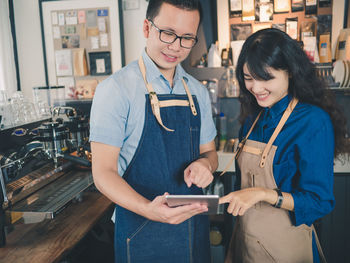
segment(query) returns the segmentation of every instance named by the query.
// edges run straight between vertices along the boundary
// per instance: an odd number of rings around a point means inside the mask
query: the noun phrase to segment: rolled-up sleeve
[[[213,119],[211,104],[208,91],[202,86],[198,86],[199,89],[202,89],[202,93],[199,99],[199,103],[201,114],[201,125],[200,140],[200,144],[205,144],[210,142],[215,139],[215,137],[217,134],[216,128]]]
[[[291,193],[294,199],[294,213],[291,213],[293,219],[296,226],[303,224],[311,225],[315,220],[322,217],[330,212],[334,207],[335,202],[333,194],[333,179],[334,141],[333,127],[329,120],[322,122],[322,126],[313,134],[309,134],[308,138],[304,139],[302,144],[298,146],[298,173],[295,179],[295,185]]]

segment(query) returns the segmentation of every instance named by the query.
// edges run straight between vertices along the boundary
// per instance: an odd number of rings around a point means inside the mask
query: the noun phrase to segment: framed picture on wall
[[[255,9],[254,0],[243,0],[242,3],[242,21],[254,21],[255,19]]]
[[[297,40],[298,38],[298,18],[296,17],[294,18],[286,18],[286,33],[293,39]]]
[[[108,75],[112,73],[111,62],[111,56],[110,52],[91,52],[89,53],[90,67],[90,73],[92,76],[101,75]]]
[[[87,65],[94,67],[87,70],[88,74],[97,76],[111,74],[119,69],[123,66],[123,55],[121,39],[121,28],[123,24],[119,15],[119,11],[121,8],[121,1],[109,0],[39,0],[42,32],[44,58],[45,62],[46,80],[48,86],[52,86],[57,85],[58,79],[55,54],[57,50],[69,49],[73,51],[78,48],[85,49],[87,54],[94,53],[87,57]],[[89,77],[85,74],[80,74],[80,78]],[[91,41],[93,37],[97,41]],[[76,76],[72,74],[73,79]],[[59,37],[58,33],[62,34]]]
[[[245,23],[247,24],[232,24],[230,28],[231,41],[244,40],[246,40],[252,32],[252,25],[249,23]]]
[[[292,0],[291,3],[291,8],[292,12],[296,12],[303,11],[304,9],[304,0]]]
[[[271,0],[265,0],[263,1],[255,1],[255,20],[261,22],[268,22],[272,21],[273,17],[273,1]]]
[[[290,10],[290,0],[274,0],[274,12],[276,13],[280,13],[289,12]]]
[[[237,17],[242,15],[242,0],[231,0],[229,1],[230,11],[230,16],[233,17]]]

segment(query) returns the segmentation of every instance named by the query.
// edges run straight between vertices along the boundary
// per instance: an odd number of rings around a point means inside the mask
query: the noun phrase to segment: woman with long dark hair
[[[327,89],[323,81],[317,77],[315,68],[297,42],[278,29],[266,29],[254,33],[245,41],[237,64],[236,75],[240,88],[241,113],[240,118],[242,125],[240,132],[240,142],[236,156],[236,172],[240,189],[221,198],[219,203],[229,203],[227,211],[237,217],[227,261],[240,262],[319,262],[323,256],[312,225],[314,221],[331,212],[334,206],[333,185],[333,159],[350,153],[350,144],[346,128],[346,119],[337,105],[331,91]]]

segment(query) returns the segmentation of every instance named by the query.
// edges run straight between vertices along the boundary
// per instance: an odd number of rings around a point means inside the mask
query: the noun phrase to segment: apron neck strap
[[[264,150],[262,154],[261,160],[260,163],[260,167],[264,167],[267,156],[271,148],[273,143],[282,129],[287,120],[294,109],[298,102],[298,100],[297,98],[293,98],[289,104],[282,117],[276,128],[273,133]]]
[[[187,85],[187,84],[183,78],[182,77],[182,82],[188,98],[189,100],[190,107],[193,115],[196,116],[197,114],[197,113],[194,103],[192,96]]]
[[[242,141],[241,144],[244,144],[245,142],[248,138],[255,126],[263,111],[260,111],[256,118],[247,134]]]
[[[142,58],[141,56],[138,62],[139,66],[139,67],[141,71],[146,87],[149,93],[150,103],[151,103],[152,111],[157,121],[165,130],[173,132],[175,130],[166,127],[163,123],[161,118],[160,111],[160,107],[158,98],[156,93],[153,88],[151,84],[147,82],[146,75],[146,69]]]
[[[155,91],[150,83],[148,83],[146,76],[146,68],[143,60],[141,56],[138,61],[138,64],[144,80],[147,90],[149,94],[150,102],[152,107],[152,111],[158,122],[165,130],[174,132],[174,130],[168,128],[163,124],[160,113],[160,104],[157,95]],[[197,113],[192,96],[184,79],[182,79],[183,84],[188,98],[190,107],[193,115],[196,117]]]
[[[236,158],[237,159],[240,153],[241,152],[246,141],[256,124],[259,118],[262,113],[262,111],[260,111],[247,134],[238,145],[238,146],[235,150],[231,159],[227,165],[226,165],[224,169],[220,175],[221,176],[226,173],[228,169],[231,165],[232,164],[234,159]]]
[[[144,62],[141,56],[138,61],[138,64],[144,80],[144,82],[146,85],[146,87],[149,93],[155,92],[151,84],[149,84],[146,78],[146,70]]]
[[[281,119],[264,150],[262,156],[260,163],[260,167],[264,167],[266,158],[271,148],[273,143],[277,137],[282,128],[297,104],[299,99],[293,98],[291,102],[290,102]],[[245,143],[255,126],[262,113],[262,111],[260,111],[260,112],[256,118],[247,134],[242,140],[239,144],[237,148],[234,152],[232,158],[226,166],[223,171],[220,175],[221,176],[226,173],[226,172],[236,157],[236,160],[243,149]]]

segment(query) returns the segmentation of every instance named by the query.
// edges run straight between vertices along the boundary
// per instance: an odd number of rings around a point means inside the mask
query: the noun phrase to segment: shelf
[[[188,73],[193,76],[198,80],[201,81],[205,80],[214,79],[220,80],[220,79],[225,72],[226,72],[226,68],[224,67],[205,67],[201,68],[193,67],[188,67],[190,68],[186,68],[187,73]]]

